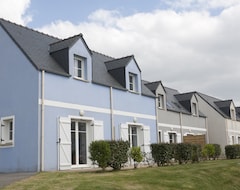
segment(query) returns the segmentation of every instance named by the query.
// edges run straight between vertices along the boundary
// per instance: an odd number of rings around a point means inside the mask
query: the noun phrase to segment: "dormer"
[[[161,81],[155,81],[157,82],[153,82],[145,84],[156,96],[157,99],[156,104],[157,108],[159,109],[166,110],[166,92],[164,87]]]
[[[116,59],[114,59],[110,61],[105,62],[106,67],[109,73],[126,89],[131,92],[136,93],[141,93],[141,71],[134,57],[135,56],[127,56],[127,57]]]
[[[50,45],[50,54],[66,72],[70,74],[73,78],[78,79],[84,81],[91,81],[92,79],[92,64],[91,52],[81,34],[64,40],[61,40],[57,42]]]
[[[198,101],[196,96],[195,93],[191,92],[189,93],[179,94],[175,95],[175,96],[181,105],[189,112],[194,116],[199,116]]]
[[[226,117],[228,117],[233,120],[236,120],[236,110],[234,104],[232,100],[226,100],[222,101],[218,101],[214,102],[221,111],[225,116]]]

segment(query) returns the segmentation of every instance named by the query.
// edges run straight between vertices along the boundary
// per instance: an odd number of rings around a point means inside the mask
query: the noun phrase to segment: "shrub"
[[[213,157],[215,154],[215,148],[213,144],[206,144],[203,149],[202,151],[203,157],[209,158],[207,159],[213,158]]]
[[[114,169],[115,170],[120,170],[124,163],[126,163],[128,160],[128,155],[127,153],[129,149],[129,142],[127,141],[108,141],[108,142],[110,146],[111,153],[109,163],[108,161],[108,165]]]
[[[240,156],[240,145],[228,145],[226,146],[225,147],[225,152],[227,159],[235,159]]]
[[[110,157],[110,148],[109,143],[108,143],[105,141],[93,141],[90,145],[89,150],[90,154],[90,158],[93,162],[94,163],[98,164],[98,166],[102,168],[104,171],[108,164]]]
[[[197,162],[201,161],[200,160],[201,154],[201,145],[197,144],[193,144],[191,145],[192,149],[191,155],[192,161],[192,163]]]
[[[169,163],[169,161],[172,157],[172,150],[169,144],[165,143],[162,143],[158,144],[154,143],[155,144],[151,144],[152,156],[155,162],[158,166],[162,165],[162,166],[167,163]]]
[[[216,159],[218,159],[221,154],[221,148],[219,144],[213,144],[215,152],[213,156],[214,161]]]
[[[192,148],[191,144],[187,143],[178,143],[180,144],[176,144],[175,151],[175,159],[179,161],[179,164],[186,163],[191,159]]]
[[[134,160],[134,168],[137,168],[138,163],[142,161],[143,160],[143,156],[141,151],[140,148],[141,147],[132,147],[130,150],[129,156]]]

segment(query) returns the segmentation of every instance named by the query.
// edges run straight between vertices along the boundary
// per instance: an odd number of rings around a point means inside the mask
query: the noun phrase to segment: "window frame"
[[[138,130],[139,126],[133,125],[128,125],[128,138],[130,146],[131,147],[135,147],[139,146],[139,134]],[[133,137],[137,138],[136,139],[136,145],[133,145]],[[137,129],[136,130],[136,133],[133,134],[133,128]]]
[[[129,90],[132,92],[137,92],[137,84],[136,79],[137,81],[137,75],[132,73],[129,73]]]
[[[169,140],[169,142],[170,144],[177,143],[177,133],[173,132],[168,132]],[[170,134],[171,136],[174,138],[170,138]]]
[[[165,108],[164,101],[164,95],[162,94],[158,94],[158,108],[163,109]]]
[[[81,56],[74,55],[74,78],[82,80],[86,80],[86,66],[84,58],[80,57]],[[79,73],[80,71],[81,75],[80,77]],[[81,65],[79,68],[79,64]]]
[[[8,117],[3,117],[1,118],[0,135],[0,147],[12,147],[14,146],[15,136],[15,116],[6,116]]]
[[[192,105],[192,113],[195,117],[196,116],[198,115],[197,108],[197,103],[193,102]]]

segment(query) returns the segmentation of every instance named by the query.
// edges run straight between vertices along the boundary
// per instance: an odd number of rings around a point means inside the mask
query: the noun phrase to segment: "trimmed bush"
[[[219,144],[213,144],[215,152],[213,156],[214,161],[216,159],[218,159],[221,154],[221,148]]]
[[[151,144],[152,156],[155,162],[158,166],[162,166],[167,163],[169,163],[169,162],[172,157],[172,150],[169,144],[165,143],[161,143],[159,144],[153,143],[155,144]]]
[[[179,164],[186,163],[191,159],[192,152],[192,148],[191,144],[187,143],[178,143],[180,144],[176,144],[175,149],[175,159],[179,161]]]
[[[201,145],[197,144],[191,144],[192,150],[191,154],[192,162],[192,163],[199,162],[201,157]]]
[[[240,145],[229,145],[225,146],[225,152],[227,159],[235,159],[239,157],[240,157]]]
[[[137,168],[138,163],[142,161],[143,159],[143,157],[140,147],[132,147],[130,150],[129,156],[134,160],[134,168]]]
[[[202,152],[203,157],[204,157],[210,160],[210,159],[214,157],[215,153],[215,148],[213,144],[206,144],[203,149]]]
[[[129,143],[128,141],[108,141],[108,142],[110,146],[111,153],[109,163],[108,161],[108,165],[114,169],[115,170],[120,170],[124,164],[128,161],[128,157]]]
[[[90,155],[90,159],[94,162],[92,163],[96,164],[104,170],[108,165],[108,164],[110,157],[110,148],[109,143],[106,143],[108,142],[101,140],[103,141],[93,141],[90,145],[89,149]]]

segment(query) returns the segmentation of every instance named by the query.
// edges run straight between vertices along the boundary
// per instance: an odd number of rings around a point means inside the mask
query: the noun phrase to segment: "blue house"
[[[88,146],[92,141],[101,139],[110,140],[129,140],[131,146],[140,146],[143,152],[150,152],[150,143],[157,142],[155,96],[143,83],[141,77],[141,71],[134,57],[130,56],[117,59],[95,52],[89,49],[81,34],[62,40],[4,20],[0,18],[0,84],[1,88],[0,99],[0,116],[1,120],[0,135],[0,172],[41,171],[59,170],[92,166],[89,156]]]

